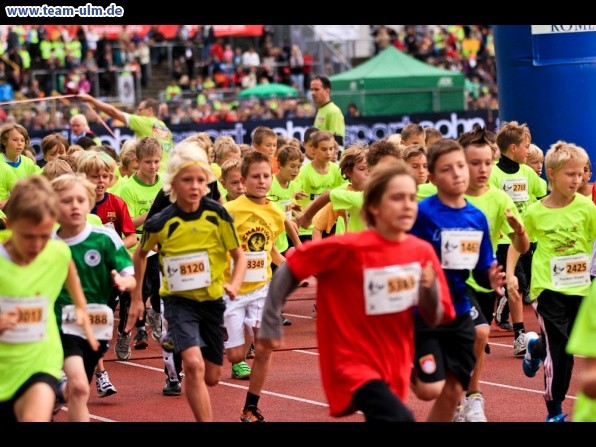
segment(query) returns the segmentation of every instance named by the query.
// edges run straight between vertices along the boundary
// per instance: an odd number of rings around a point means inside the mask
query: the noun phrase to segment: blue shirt
[[[441,237],[442,231],[483,231],[479,249],[479,255],[475,270],[484,271],[488,270],[495,258],[493,252],[487,219],[482,211],[466,201],[466,205],[462,208],[452,208],[443,204],[435,194],[419,202],[417,219],[412,229],[411,233],[431,243],[443,265],[441,246],[442,242]],[[470,273],[468,269],[444,269],[457,316],[470,312],[471,308],[466,281]]]

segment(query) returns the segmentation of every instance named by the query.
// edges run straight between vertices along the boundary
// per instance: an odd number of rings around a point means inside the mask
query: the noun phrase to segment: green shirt
[[[360,214],[363,204],[363,191],[358,191],[348,190],[343,187],[339,187],[330,191],[330,200],[334,211],[346,210],[347,216],[346,232],[356,232],[366,230],[366,225],[362,219]],[[336,234],[341,234],[341,233],[336,230]]]
[[[336,164],[329,162],[329,168],[326,174],[320,174],[313,168],[312,163],[302,166],[296,179],[301,185],[303,190],[307,195],[307,197],[298,201],[304,210],[307,206],[317,197],[326,191],[333,189],[341,185],[346,182],[341,175],[340,169]],[[312,235],[313,225],[306,229],[300,228],[299,235]]]
[[[593,244],[596,237],[596,207],[591,199],[576,192],[573,202],[562,208],[549,208],[543,205],[544,199],[537,201],[528,207],[524,216],[524,222],[526,231],[530,240],[538,242],[532,258],[532,273],[530,289],[532,300],[536,299],[544,289],[558,292],[564,295],[586,296],[589,292],[589,284],[561,285],[561,279],[571,267],[576,273],[579,264],[575,263],[570,267],[561,257],[565,256],[582,255],[587,259],[585,269],[580,266],[582,273],[589,275]]]
[[[120,237],[111,229],[103,227],[97,227],[87,224],[85,228],[79,235],[63,240],[70,248],[74,262],[77,268],[87,303],[107,304],[114,284],[110,273],[113,269],[123,276],[134,275],[132,259],[124,246]],[[63,306],[73,304],[72,300],[67,290],[63,288],[54,307],[57,322],[61,327],[62,311]],[[55,239],[59,239],[59,235],[55,235]]]
[[[294,195],[301,190],[301,186],[296,180],[290,181],[287,188],[281,186],[276,176],[274,174],[272,183],[268,195],[272,203],[279,207],[285,214],[286,219],[292,220],[292,204],[295,202]],[[281,253],[285,252],[289,247],[289,243],[286,231],[284,230],[276,239],[275,245],[278,251]]]
[[[524,216],[526,208],[533,203],[539,198],[544,197],[547,193],[546,184],[536,173],[530,166],[523,164],[519,165],[519,169],[516,173],[510,174],[506,173],[499,168],[498,164],[494,163],[488,183],[506,192],[512,199],[515,203],[520,215]],[[505,242],[510,244],[510,241]]]
[[[159,141],[162,147],[162,156],[160,168],[160,172],[165,172],[169,154],[173,146],[173,139],[172,134],[164,122],[153,116],[149,117],[132,114],[127,114],[128,118],[128,127],[134,132],[137,139],[148,136],[156,137]]]
[[[566,348],[567,354],[578,355],[591,358],[596,358],[596,282],[592,282],[589,295],[585,297],[582,301],[567,344]],[[590,399],[584,393],[579,392],[576,397],[577,399],[574,405],[572,417],[573,422],[596,422],[596,399]]]
[[[21,155],[20,154],[19,159],[16,163],[9,163],[5,156],[2,156],[2,161],[3,159],[5,165],[11,167],[13,173],[17,180],[23,178],[27,177],[32,174],[39,174],[40,172],[39,167],[28,157]]]
[[[512,214],[521,222],[521,218],[513,201],[506,193],[489,184],[489,190],[480,196],[476,196],[464,195],[467,201],[481,210],[486,217],[489,226],[490,238],[494,251],[496,251],[501,235],[508,235],[514,231],[506,220],[505,211],[510,208]],[[483,288],[475,281],[471,273],[466,283],[475,290],[487,293],[490,289]]]
[[[8,199],[10,192],[14,186],[17,180],[16,175],[8,164],[4,163],[0,163],[0,201]]]
[[[315,117],[314,126],[318,129],[328,131],[335,135],[338,135],[345,139],[345,123],[344,116],[340,108],[334,103],[330,101],[322,107],[318,109]]]
[[[428,182],[428,183],[421,184],[417,186],[417,189],[416,200],[419,201],[431,196],[437,194],[438,191],[436,186],[432,183]]]
[[[52,313],[57,298],[67,277],[71,256],[68,246],[62,241],[50,240],[36,258],[26,266],[17,265],[10,260],[4,247],[0,245],[0,270],[2,278],[0,282],[0,307],[3,311],[16,305],[29,316],[31,322],[17,324],[22,330],[18,331],[21,335],[28,328],[38,330],[39,341],[19,342],[8,342],[16,331],[6,331],[0,337],[0,398],[0,402],[4,402],[12,398],[19,388],[35,373],[46,373],[59,379],[64,358],[58,327]],[[0,233],[0,243],[8,238],[11,232],[4,231]],[[39,327],[30,328],[34,324]]]

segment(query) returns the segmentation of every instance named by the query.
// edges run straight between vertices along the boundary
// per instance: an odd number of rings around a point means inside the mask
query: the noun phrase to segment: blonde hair
[[[545,156],[544,166],[546,170],[551,169],[555,172],[557,172],[570,162],[576,162],[584,167],[589,160],[587,152],[582,148],[574,144],[560,140],[550,146],[550,147]]]
[[[127,140],[121,145],[120,158],[120,163],[126,168],[135,160],[137,160],[136,153],[136,140]]]
[[[102,170],[104,170],[113,176],[117,165],[115,160],[105,152],[91,151],[86,151],[77,158],[77,172],[81,172],[87,175],[94,173],[98,173]]]
[[[426,148],[422,145],[418,143],[415,143],[404,147],[402,154],[402,158],[407,162],[409,158],[416,157],[423,154],[426,158],[427,153]]]
[[[340,170],[342,176],[345,180],[349,180],[353,172],[355,165],[363,161],[366,161],[367,148],[363,146],[357,145],[352,145],[343,151],[339,164]]]
[[[46,177],[50,181],[64,174],[69,173],[73,173],[74,171],[69,163],[63,159],[57,158],[46,163],[42,170],[42,175]]]
[[[227,159],[221,166],[221,179],[225,182],[227,179],[230,173],[236,170],[240,172],[242,161],[243,160],[237,159]]]
[[[527,159],[526,164],[537,161],[540,159],[544,160],[544,154],[542,150],[538,146],[534,144],[530,144],[527,155]]]
[[[86,150],[81,146],[77,144],[73,144],[71,145],[70,145],[66,153],[68,155],[72,155],[77,152],[84,151]]]
[[[51,182],[53,189],[58,193],[72,189],[77,185],[81,185],[84,189],[89,200],[89,204],[90,210],[96,204],[96,185],[89,181],[83,173],[65,173],[53,179]]]
[[[240,149],[233,139],[228,136],[220,136],[215,140],[214,147],[215,161],[218,165],[229,153],[236,153],[241,155]]]
[[[187,140],[183,140],[176,145],[170,153],[168,160],[166,171],[163,178],[163,189],[165,194],[169,196],[170,203],[175,203],[177,199],[177,195],[172,186],[175,177],[181,169],[192,164],[198,164],[203,170],[207,178],[207,183],[212,183],[216,178],[209,164],[206,152],[197,141]],[[210,192],[208,187],[206,193]]]
[[[56,220],[58,213],[59,200],[48,179],[43,176],[38,175],[34,175],[18,180],[11,192],[10,197],[3,210],[8,219],[13,223],[20,219],[30,219],[39,224],[47,215]]]

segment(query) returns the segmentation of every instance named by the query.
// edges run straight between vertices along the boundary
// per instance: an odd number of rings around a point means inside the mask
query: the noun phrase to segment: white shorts
[[[227,333],[227,337],[224,341],[224,347],[227,349],[243,345],[245,342],[245,325],[252,335],[252,328],[256,328],[260,327],[265,300],[269,289],[269,282],[263,286],[255,290],[244,295],[238,295],[234,300],[230,300],[227,294],[222,295],[226,305],[226,309],[224,313],[224,323]]]

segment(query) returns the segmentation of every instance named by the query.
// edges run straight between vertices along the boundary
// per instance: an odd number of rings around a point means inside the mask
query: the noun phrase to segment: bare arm
[[[505,214],[509,224],[514,231],[508,235],[510,238],[516,250],[521,254],[527,252],[530,246],[530,242],[523,225],[516,217],[512,215],[509,209],[507,209]]]
[[[301,245],[302,241],[300,240],[298,231],[296,223],[288,219],[287,218],[284,222],[285,229],[288,236],[291,240],[294,246],[297,247]]]
[[[285,260],[284,256],[279,252],[275,246],[274,246],[271,253],[272,260],[273,264],[274,264],[279,267]]]
[[[232,274],[231,282],[224,284],[224,288],[230,299],[234,299],[238,294],[238,292],[244,280],[247,268],[247,260],[245,255],[241,248],[239,247],[229,251],[234,263],[234,270]]]
[[[132,247],[138,242],[137,238],[136,233],[132,233],[125,236],[122,241],[126,249],[127,248],[128,249]]]
[[[584,361],[584,367],[581,373],[580,378],[580,383],[579,388],[588,398],[592,399],[596,399],[596,358],[592,357],[587,357]]]
[[[136,324],[137,320],[141,320],[144,316],[145,309],[145,305],[142,298],[142,290],[143,280],[147,264],[147,257],[148,251],[146,251],[139,245],[133,254],[133,262],[135,274],[134,278],[136,283],[131,295],[131,301],[126,324],[125,331],[127,333],[131,331]]]
[[[519,288],[518,279],[515,274],[515,268],[519,259],[521,255],[516,249],[513,244],[510,244],[507,252],[506,283],[508,298],[514,303],[520,300]]]
[[[143,225],[145,222],[147,218],[148,214],[148,212],[141,215],[131,218],[133,223],[134,227],[137,228]]]
[[[436,275],[432,267],[432,264],[429,260],[423,269],[419,286],[419,302],[418,304],[421,316],[424,321],[429,327],[433,327],[439,324],[443,317],[443,307],[439,297]]]
[[[111,117],[117,120],[125,123],[127,122],[124,113],[110,104],[100,101],[88,94],[84,93],[78,95],[78,98],[83,101],[91,104],[95,108],[105,113]]]
[[[323,193],[309,204],[299,215],[297,218],[297,221],[300,227],[305,228],[309,227],[314,216],[314,215],[328,203],[330,203],[330,191],[328,190]]]

